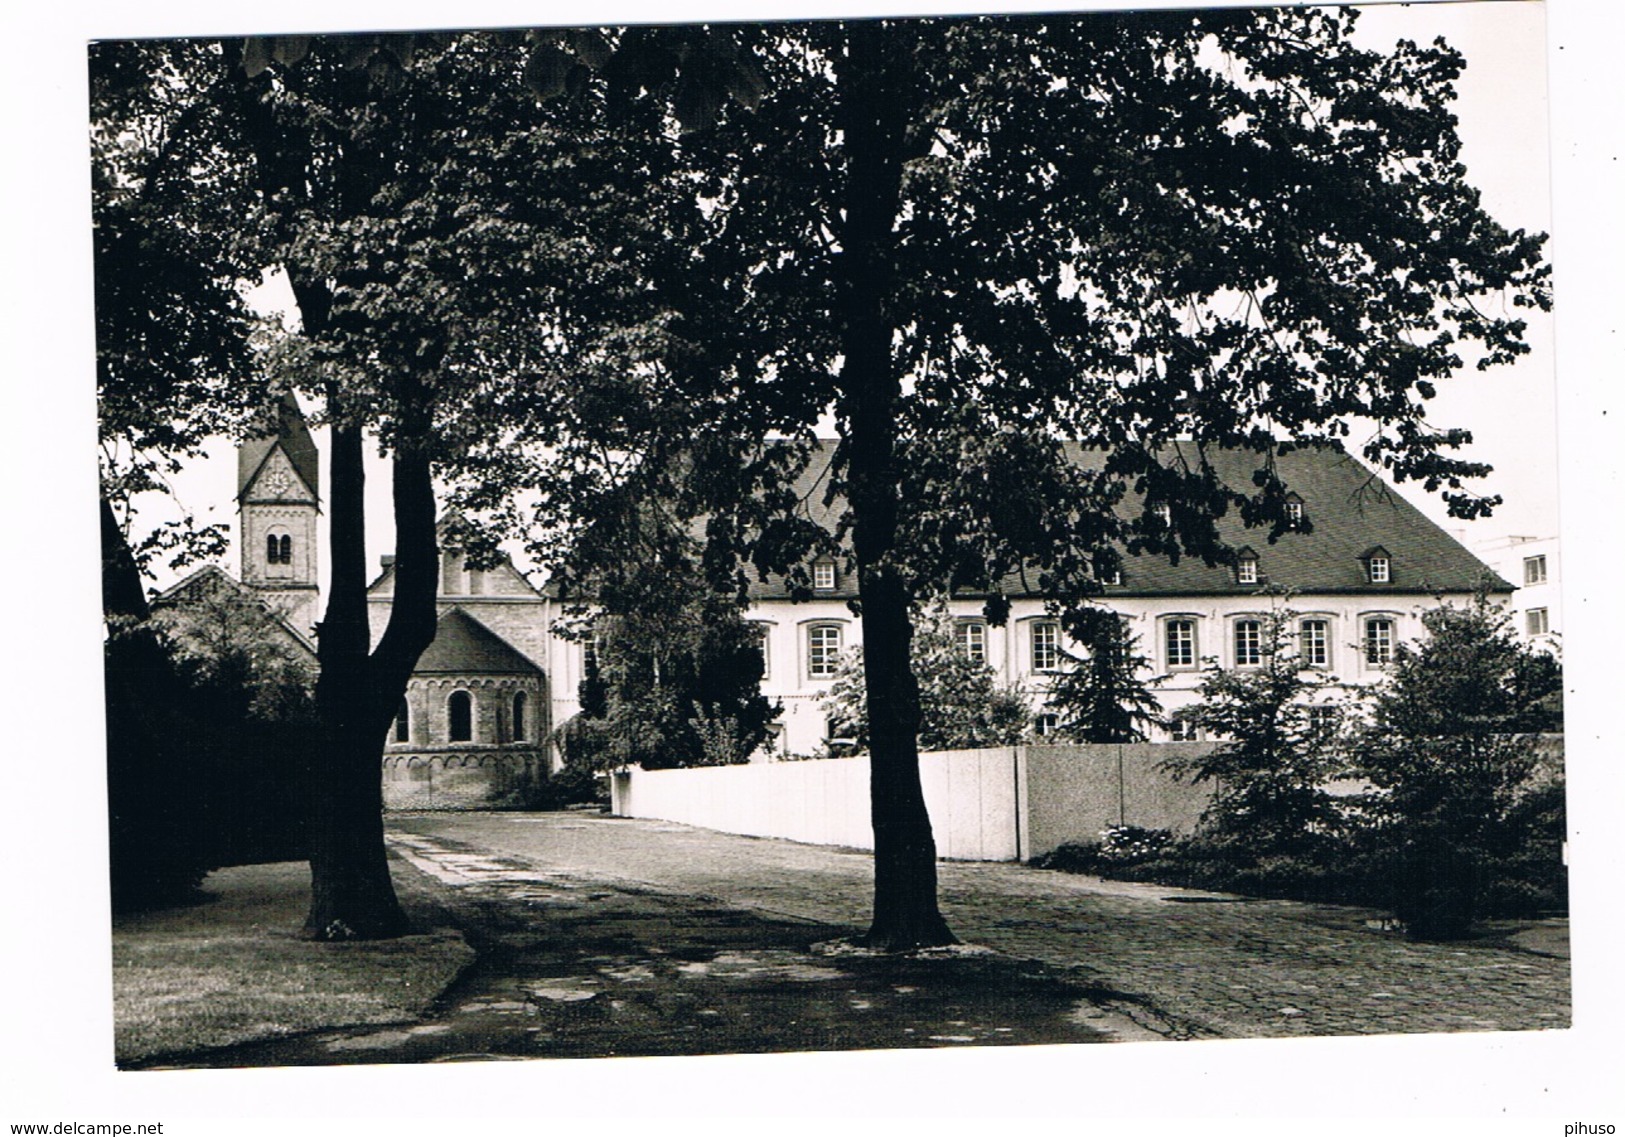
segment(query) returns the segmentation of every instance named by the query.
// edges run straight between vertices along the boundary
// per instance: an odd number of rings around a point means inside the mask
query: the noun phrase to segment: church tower
[[[295,396],[288,391],[275,409],[274,432],[242,442],[238,450],[238,501],[242,583],[255,589],[301,636],[311,637],[318,617],[317,528],[319,481],[318,453]]]

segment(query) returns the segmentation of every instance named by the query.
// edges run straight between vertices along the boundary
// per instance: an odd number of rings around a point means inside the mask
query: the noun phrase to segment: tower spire
[[[244,441],[238,448],[238,498],[242,582],[258,591],[300,634],[310,635],[317,617],[319,598],[317,579],[317,516],[319,512],[319,454],[295,395],[290,390],[268,412],[265,432]]]

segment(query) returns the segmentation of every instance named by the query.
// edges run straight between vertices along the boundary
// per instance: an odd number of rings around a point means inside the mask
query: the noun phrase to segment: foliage
[[[1489,510],[1462,482],[1486,471],[1453,455],[1466,434],[1426,424],[1426,400],[1466,362],[1491,367],[1525,351],[1519,309],[1549,305],[1540,238],[1498,226],[1464,178],[1450,105],[1462,58],[1442,44],[1369,52],[1353,43],[1353,10],[1279,8],[787,24],[694,50],[692,28],[650,35],[688,84],[597,80],[592,36],[549,56],[522,36],[354,37],[251,51],[242,120],[253,139],[231,168],[261,175],[268,234],[299,295],[305,340],[286,353],[287,376],[340,396],[327,410],[339,427],[370,425],[396,457],[433,459],[481,509],[521,485],[538,488],[547,524],[600,515],[601,484],[636,480],[645,454],[714,453],[688,481],[697,516],[710,493],[742,504],[713,513],[704,562],[722,576],[743,557],[760,570],[786,568],[814,537],[794,464],[765,455],[768,434],[805,438],[832,406],[841,438],[827,489],[836,532],[849,536],[864,623],[877,830],[875,944],[903,947],[951,939],[934,906],[934,855],[917,772],[918,700],[907,621],[919,599],[964,587],[999,598],[1005,577],[1023,571],[1064,608],[1092,597],[1121,550],[1223,559],[1214,523],[1227,510],[1281,533],[1287,491],[1270,464],[1275,438],[1338,446],[1358,419],[1378,424],[1363,454],[1395,475],[1443,492],[1457,517]],[[433,597],[388,642],[387,667],[338,666],[356,678],[324,706],[379,695],[362,736],[383,733]],[[1257,451],[1252,485],[1225,485],[1205,459],[1211,444]],[[605,100],[553,98],[540,110],[516,95],[578,90]],[[535,444],[546,447],[559,477],[536,477]],[[429,474],[412,469],[410,500],[421,509]],[[332,517],[351,517],[334,476]],[[345,625],[329,610],[323,653]],[[734,103],[695,76],[719,74]],[[1147,506],[1118,511],[1132,487]]]
[[[1507,611],[1481,592],[1468,606],[1439,605],[1422,613],[1426,636],[1418,645],[1400,644],[1376,711],[1377,720],[1387,728],[1410,737],[1435,738],[1514,733],[1523,734],[1561,730],[1562,670],[1558,657],[1528,647],[1517,638]]]
[[[1085,646],[1085,655],[1078,657],[1066,652],[1073,665],[1052,679],[1046,704],[1059,713],[1058,733],[1066,740],[1083,743],[1125,743],[1147,741],[1147,729],[1161,721],[1161,707],[1153,691],[1165,677],[1144,678],[1151,665],[1138,651],[1138,640],[1116,614],[1093,608],[1075,615],[1071,628]]]
[[[108,686],[108,758],[113,898],[115,909],[130,910],[184,901],[209,869],[234,864],[295,858],[304,854],[308,772],[305,765],[315,749],[314,666],[309,654],[260,602],[221,577],[205,577],[183,602],[155,613],[152,619],[116,625],[105,646]]]
[[[1118,825],[1103,830],[1098,843],[1064,843],[1048,853],[1033,859],[1034,867],[1077,873],[1096,873],[1122,869],[1152,860],[1162,855],[1174,841],[1170,830],[1132,825]]]
[[[592,571],[598,605],[578,617],[589,624],[593,649],[580,686],[582,712],[560,729],[568,763],[600,771],[634,764],[649,769],[744,763],[763,745],[781,708],[760,693],[764,664],[759,627],[745,619],[736,598],[710,588],[680,542],[657,562],[604,564]]]
[[[1021,741],[1031,728],[1031,714],[1026,693],[1018,686],[1000,684],[993,669],[984,661],[972,659],[961,650],[955,638],[955,622],[945,602],[939,601],[916,622],[912,658],[920,693],[919,746],[928,751],[1012,745]],[[847,654],[828,692],[819,700],[831,717],[844,724],[841,735],[854,739],[861,750],[869,747],[869,732],[864,661],[861,649]]]
[[[1520,726],[1551,723],[1550,704],[1561,677],[1509,634],[1505,614],[1481,597],[1469,607],[1439,606],[1423,614],[1426,639],[1396,649],[1393,673],[1375,695],[1367,718],[1335,736],[1314,734],[1311,724],[1292,725],[1300,694],[1290,673],[1272,676],[1273,661],[1249,676],[1211,672],[1197,720],[1231,737],[1212,757],[1182,762],[1184,772],[1217,780],[1216,800],[1199,831],[1133,863],[1116,862],[1089,845],[1052,857],[1050,867],[1254,895],[1383,907],[1391,910],[1414,938],[1463,938],[1480,917],[1525,918],[1567,910],[1564,787],[1560,764],[1543,758],[1532,735],[1516,733]],[[1324,794],[1324,779],[1339,768],[1370,783],[1372,791],[1337,805]]]
[[[233,715],[268,723],[311,723],[315,720],[314,691],[316,672],[314,655],[262,601],[220,575],[208,575],[196,582],[181,601],[159,607],[153,614],[153,624],[160,630],[180,676],[194,688],[214,690],[229,700]]]
[[[1233,843],[1257,856],[1305,848],[1342,824],[1342,812],[1324,785],[1340,770],[1343,758],[1335,725],[1326,720],[1338,713],[1337,706],[1315,697],[1336,680],[1301,663],[1294,636],[1296,612],[1279,608],[1260,617],[1259,665],[1227,669],[1211,666],[1203,677],[1200,701],[1186,716],[1220,742],[1208,752],[1170,760],[1167,768],[1196,782],[1213,782],[1214,796],[1203,816],[1203,828],[1212,838]]]
[[[265,388],[255,380],[249,346],[255,323],[238,285],[260,274],[250,227],[258,209],[248,173],[212,140],[230,129],[220,95],[230,82],[231,60],[218,44],[145,41],[134,43],[94,43],[89,46],[97,385],[102,498],[111,506],[140,571],[162,555],[175,567],[220,554],[224,538],[221,525],[200,525],[190,515],[132,534],[132,501],[143,495],[170,493],[167,478],[213,434],[244,429]]]
[[[1004,579],[1020,572],[1065,609],[1096,595],[1122,550],[1224,559],[1213,522],[1226,511],[1281,533],[1287,492],[1269,460],[1275,438],[1338,446],[1357,418],[1379,424],[1363,454],[1395,475],[1443,492],[1459,517],[1493,506],[1463,485],[1485,469],[1452,455],[1466,435],[1425,425],[1425,401],[1465,360],[1492,366],[1525,351],[1517,308],[1549,305],[1540,238],[1498,227],[1465,179],[1449,105],[1462,59],[1447,47],[1404,44],[1385,55],[1355,46],[1353,10],[1272,9],[781,24],[761,58],[768,91],[752,114],[732,108],[682,142],[710,206],[694,257],[702,278],[678,310],[702,313],[709,368],[670,377],[669,406],[730,404],[729,421],[805,434],[831,406],[841,440],[823,498],[850,541],[870,677],[867,710],[875,775],[877,910],[868,941],[892,947],[944,941],[917,762],[920,701],[910,657],[909,612],[922,598],[962,589],[988,594],[997,619]],[[1225,485],[1205,458],[1213,444],[1258,452],[1252,485]],[[1144,510],[1117,510],[1132,487],[1145,498]],[[747,545],[768,526],[733,531]],[[803,514],[804,498],[790,494],[786,513]]]
[[[1560,796],[1545,795],[1546,808],[1532,812],[1524,805],[1538,761],[1535,741],[1522,731],[1550,723],[1549,700],[1562,683],[1547,658],[1517,642],[1504,611],[1481,595],[1467,608],[1442,605],[1424,613],[1425,639],[1397,648],[1392,673],[1374,698],[1369,723],[1356,743],[1356,773],[1373,787],[1364,805],[1372,820],[1371,851],[1389,884],[1386,899],[1414,936],[1445,939],[1462,934],[1475,918],[1499,864],[1531,843],[1548,846],[1561,834]],[[1543,843],[1534,836],[1544,827],[1548,837]]]
[[[277,42],[108,43],[91,56],[95,90],[143,97],[133,112],[112,96],[97,100],[98,160],[114,172],[98,180],[98,202],[116,214],[133,179],[115,163],[131,124],[151,128],[157,153],[182,155],[169,172],[179,187],[195,165],[199,193],[175,192],[135,221],[156,217],[201,246],[176,257],[219,294],[274,267],[286,274],[298,305],[298,332],[275,334],[261,361],[267,378],[312,400],[332,429],[328,506],[332,576],[322,626],[319,701],[324,737],[308,930],[389,936],[406,926],[389,881],[376,800],[379,743],[435,622],[435,477],[478,482],[487,499],[507,492],[499,456],[508,446],[547,441],[564,398],[672,352],[642,265],[680,237],[683,226],[666,207],[659,110],[629,105],[622,141],[610,146],[590,109],[569,101],[539,105],[523,79],[533,52],[522,36],[287,37]],[[367,437],[393,461],[397,580],[388,627],[375,645],[369,632],[365,591],[363,454]],[[191,358],[186,344],[218,341],[239,365],[247,347],[245,321],[217,320],[200,333],[139,318],[108,325],[102,349],[106,360]],[[137,368],[105,369],[104,414],[115,427],[119,407],[133,406],[141,429],[166,422],[160,382],[177,382],[187,368],[175,366],[153,380]],[[229,382],[224,392],[207,389],[171,408],[188,433],[157,441],[182,452],[250,392]],[[140,269],[119,283],[137,298],[147,286],[164,295],[164,262],[115,255],[113,224],[98,251],[98,281]],[[207,229],[224,216],[229,233]]]

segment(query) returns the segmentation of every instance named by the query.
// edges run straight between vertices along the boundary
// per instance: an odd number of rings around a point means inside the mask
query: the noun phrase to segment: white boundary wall
[[[1161,759],[1199,744],[1022,747],[926,753],[919,756],[922,785],[939,855],[948,859],[1002,861],[1030,859],[1068,841],[1095,841],[1104,826],[1126,822],[1189,832],[1207,801],[1207,789],[1177,783],[1157,769]],[[612,811],[618,816],[668,820],[731,833],[861,849],[874,847],[869,814],[869,758],[861,757],[658,771],[635,768],[614,775]]]
[[[656,771],[634,768],[613,778],[613,812],[619,816],[668,820],[726,832],[861,849],[873,849],[869,796],[869,757],[849,758]],[[921,754],[922,785],[940,856],[967,860],[1017,860],[1016,831],[1016,750],[1004,748]]]

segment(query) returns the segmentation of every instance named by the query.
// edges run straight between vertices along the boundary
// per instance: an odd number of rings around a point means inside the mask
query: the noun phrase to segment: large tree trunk
[[[317,702],[323,737],[322,752],[313,756],[311,818],[312,903],[305,922],[306,934],[324,938],[376,938],[401,934],[407,927],[389,876],[382,817],[382,756],[386,735],[418,658],[435,636],[438,561],[431,465],[421,445],[432,436],[426,391],[410,375],[402,377],[393,482],[396,535],[396,584],[389,624],[376,650],[369,653],[364,514],[364,444],[361,428],[345,420],[342,390],[328,390],[328,409],[334,418],[329,489],[330,577],[328,604],[319,627]],[[267,93],[268,75],[239,86],[241,121],[256,155],[255,173],[265,196],[298,204],[310,199],[313,141],[309,132],[282,124]],[[341,150],[331,204],[347,215],[360,215],[372,199],[381,158],[352,137]],[[331,283],[301,263],[285,266],[307,338],[320,339],[336,319]],[[297,209],[283,208],[275,236],[285,249],[297,247]],[[348,80],[356,106],[367,98],[367,74],[355,71]]]
[[[397,533],[397,575],[389,625],[376,650],[369,653],[364,535],[362,437],[357,428],[335,427],[332,433],[330,552],[332,560],[330,598],[320,630],[317,700],[325,743],[315,771],[311,846],[312,900],[304,929],[307,935],[327,939],[390,937],[408,930],[389,873],[382,817],[381,756],[385,737],[416,661],[434,637],[437,550],[430,464],[423,455],[398,455],[394,463],[394,509]]]
[[[365,579],[363,438],[357,427],[334,426],[331,441],[330,516],[330,596],[319,630],[318,712],[323,728],[323,747],[311,780],[314,794],[311,839],[312,902],[304,927],[308,935],[329,939],[385,937],[400,934],[407,925],[392,887],[383,837],[380,757],[387,721],[380,722],[368,691],[369,649]]]
[[[840,384],[847,427],[847,494],[852,509],[863,637],[871,758],[871,816],[875,841],[875,896],[873,922],[863,942],[886,951],[955,943],[937,907],[936,851],[919,776],[917,734],[920,716],[918,686],[911,665],[912,617],[908,588],[892,559],[896,541],[900,498],[896,445],[900,382],[891,357],[892,321],[886,307],[893,279],[893,231],[900,197],[907,82],[899,82],[911,60],[888,58],[879,22],[849,24],[849,52],[840,69],[841,121],[848,157],[847,216],[841,256],[840,294],[844,356]]]

